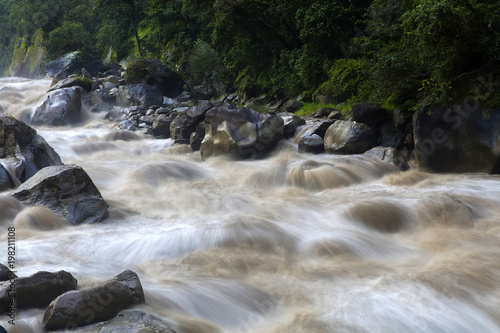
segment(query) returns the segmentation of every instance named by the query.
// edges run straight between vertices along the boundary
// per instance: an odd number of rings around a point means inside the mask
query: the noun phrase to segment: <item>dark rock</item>
[[[142,84],[134,84],[130,85],[120,86],[116,97],[116,101],[119,106],[127,107],[132,106],[138,106],[149,107],[155,105],[161,105],[163,102],[163,95],[159,89],[150,85]]]
[[[374,103],[362,103],[353,105],[352,109],[353,115],[353,120],[357,122],[367,124],[367,125],[376,127],[385,121],[390,120],[391,116],[389,112],[378,105]]]
[[[207,101],[202,101],[197,105],[186,110],[182,112],[175,118],[171,124],[170,130],[172,139],[177,143],[186,144],[190,142],[191,133],[195,131],[198,124],[203,121],[204,117],[208,110],[212,109],[212,104]]]
[[[92,79],[92,76],[88,70],[84,68],[82,68],[81,71],[82,76],[85,78]]]
[[[47,330],[55,330],[67,328],[74,328],[91,324],[96,322],[108,320],[115,317],[120,311],[145,302],[142,286],[136,273],[128,270],[95,287],[66,293],[55,299],[47,308],[43,318],[43,324]]]
[[[328,129],[334,122],[333,120],[324,120],[312,126],[309,132],[311,133],[309,134],[314,134],[319,136],[322,138],[324,138],[325,134]]]
[[[371,149],[365,152],[364,155],[366,155],[384,162],[389,163],[395,166],[398,170],[402,171],[406,171],[410,168],[407,162],[407,160],[401,152],[394,148],[390,147],[383,147],[379,146]]]
[[[169,108],[165,107],[161,107],[157,109],[155,113],[159,115],[163,115],[170,116],[168,115],[172,114],[173,110]]]
[[[329,116],[332,112],[336,111],[336,110],[330,107],[324,107],[317,110],[317,111],[313,113],[312,117],[315,118],[325,118]],[[338,117],[337,119],[339,119]]]
[[[430,110],[420,110],[415,113],[413,122],[415,149],[415,159],[420,170],[431,172],[451,172],[455,173],[472,172],[500,173],[500,110],[483,109],[474,105],[469,105],[465,103],[449,108],[430,108]]]
[[[15,280],[16,307],[20,309],[35,308],[42,308],[48,305],[57,297],[68,291],[77,289],[77,281],[69,272],[61,271],[54,273],[46,272],[42,271],[25,278],[19,278]],[[6,313],[10,300],[8,293],[11,287],[10,282],[4,282],[0,294],[0,313]]]
[[[281,114],[277,114],[283,118],[284,124],[283,137],[286,138],[290,138],[294,136],[296,131],[299,126],[305,125],[305,120],[298,116],[293,114],[287,113],[283,113]]]
[[[75,165],[66,165],[62,166],[51,166],[42,169],[18,188],[13,194],[13,196],[27,205],[39,205],[44,206],[52,210],[65,219],[75,225],[83,223],[99,222],[108,216],[107,205],[100,193],[88,175],[82,168]]]
[[[135,332],[150,333],[158,332],[165,333],[181,333],[176,329],[174,324],[158,317],[141,310],[127,310],[121,312],[114,318],[106,323],[99,329],[99,333],[137,333]]]
[[[52,80],[51,87],[55,86],[56,84],[62,80],[67,79],[67,75],[62,71],[60,71],[53,76]]]
[[[195,100],[208,100],[215,96],[215,92],[214,90],[207,87],[201,86],[195,86],[191,91],[192,95]]]
[[[303,105],[302,103],[294,99],[291,99],[284,103],[284,104],[282,107],[283,112],[286,112],[293,113],[300,109]]]
[[[201,145],[201,155],[203,159],[223,154],[231,156],[235,158],[254,158],[263,157],[272,150],[283,136],[284,123],[282,117],[261,114],[248,108],[236,108],[229,104],[213,108],[208,111],[205,116],[205,137]]]
[[[160,115],[154,122],[152,126],[153,136],[158,137],[170,138],[171,134],[170,129],[171,124],[173,120],[172,118],[164,115]]]
[[[298,146],[298,151],[301,152],[311,153],[316,154],[323,153],[324,151],[324,143],[323,138],[316,134],[312,134],[312,135],[303,136],[301,140],[299,141]]]
[[[407,111],[405,111],[399,108],[396,109],[392,111],[393,120],[392,118],[393,122],[398,128],[403,127],[406,123],[411,123],[413,114]]]
[[[403,133],[394,125],[392,121],[388,121],[381,127],[380,132],[380,146],[387,147],[392,147],[398,149],[402,147],[403,143]]]
[[[191,100],[191,96],[190,95],[187,91],[183,91],[182,93],[175,97],[175,99],[179,102],[187,102]]]
[[[7,281],[12,279],[17,278],[17,275],[12,272],[8,267],[0,263],[0,281]]]
[[[111,109],[105,116],[104,118],[113,122],[118,122],[126,119],[128,117],[122,111],[114,108]]]
[[[268,95],[262,95],[264,96],[255,97],[251,98],[246,102],[244,106],[250,108],[250,109],[254,109],[268,104],[275,101],[272,96]]]
[[[89,111],[93,113],[108,112],[108,113],[113,111],[115,110],[113,106],[108,103],[104,102],[100,102],[91,107],[91,108]],[[111,118],[106,118],[109,119]]]
[[[11,117],[0,116],[0,159],[13,159],[14,163],[19,163],[16,167],[16,177],[22,182],[33,176],[38,170],[48,166],[62,165],[60,157],[53,149],[34,129],[22,122]]]
[[[190,139],[190,146],[193,151],[197,151],[200,150],[201,146],[201,142],[203,141],[205,134],[205,124],[206,123],[202,122],[197,125],[196,130],[196,131],[191,134]]]
[[[127,85],[136,84],[145,84],[153,86],[157,88],[161,91],[162,95],[173,98],[179,95],[182,91],[183,81],[180,75],[176,73],[159,61],[151,58],[142,58],[134,61],[128,66],[126,74],[126,81]]]
[[[76,74],[80,74],[82,68],[86,68],[91,75],[96,77],[98,72],[102,72],[109,69],[101,63],[94,57],[85,54],[79,51],[75,51],[64,55],[54,60],[47,63],[45,67],[46,76],[51,77],[62,71],[67,75]]]
[[[50,92],[43,101],[31,109],[30,114],[30,119],[33,124],[40,125],[60,126],[69,125],[73,125],[77,123],[81,120],[82,95],[86,93],[84,89],[76,85],[75,87],[65,88]]]
[[[159,116],[141,116],[139,121],[145,123],[150,126],[153,125],[153,124],[158,117]]]
[[[131,121],[127,120],[122,120],[116,125],[116,129],[127,131],[136,131],[136,127]]]
[[[0,165],[0,192],[6,191],[6,190],[10,189],[15,188],[15,184],[14,181],[9,173],[5,168],[1,162]]]
[[[358,123],[354,121],[348,121],[338,120],[329,127],[325,134],[324,141],[324,147],[326,152],[338,154],[355,154],[362,153],[378,145],[377,134],[375,130],[365,124]]]
[[[339,120],[343,118],[343,117],[340,111],[336,110],[332,111],[327,117],[327,119],[332,120]]]

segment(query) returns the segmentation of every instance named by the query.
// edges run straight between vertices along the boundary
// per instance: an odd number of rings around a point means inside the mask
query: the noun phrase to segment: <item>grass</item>
[[[344,103],[335,104],[317,103],[303,103],[303,106],[294,113],[299,116],[304,116],[309,115],[317,111],[318,109],[328,107],[335,109],[340,111],[344,116],[350,114],[352,111],[352,105],[355,103],[346,102]]]

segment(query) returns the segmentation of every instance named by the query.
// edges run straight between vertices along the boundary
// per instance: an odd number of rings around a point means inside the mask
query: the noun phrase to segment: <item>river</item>
[[[68,227],[44,209],[18,207],[6,193],[0,194],[1,262],[6,262],[6,235],[8,226],[16,226],[17,276],[27,276],[39,271],[68,271],[76,277],[80,288],[89,287],[128,269],[137,272],[145,289],[146,303],[141,309],[173,322],[183,332],[265,333],[348,332],[500,332],[500,177],[486,174],[427,174],[413,169],[404,173],[364,156],[311,155],[298,153],[293,139],[282,143],[274,153],[264,160],[238,161],[216,158],[203,162],[198,152],[191,152],[187,146],[173,146],[172,140],[157,140],[141,134],[113,132],[101,114],[88,117],[81,126],[70,128],[36,128],[67,164],[74,163],[86,170],[110,206],[110,217],[101,223]],[[50,80],[0,79],[0,111],[23,119],[32,105],[42,98],[50,85]],[[16,332],[41,332],[42,310],[18,311]],[[35,228],[26,220],[34,215],[39,225]],[[91,325],[80,331],[97,332]]]

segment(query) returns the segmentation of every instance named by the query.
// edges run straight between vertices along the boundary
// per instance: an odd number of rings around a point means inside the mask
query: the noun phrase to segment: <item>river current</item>
[[[16,268],[19,276],[27,276],[39,271],[69,271],[78,281],[79,288],[90,287],[130,268],[140,276],[147,302],[141,309],[172,322],[182,332],[266,333],[347,332],[500,332],[500,177],[486,174],[427,174],[414,169],[404,172],[361,155],[347,156],[301,154],[293,139],[283,142],[266,160],[232,161],[221,157],[202,162],[199,152],[192,152],[188,146],[174,146],[172,140],[160,140],[137,133],[115,132],[101,114],[90,116],[78,127],[59,128],[35,127],[67,164],[78,164],[88,173],[109,205],[110,217],[101,223],[70,227],[44,208],[23,207],[5,192],[0,194],[0,262],[7,262],[7,227],[16,226]],[[42,98],[50,85],[50,80],[0,79],[0,112],[25,120],[29,108]],[[18,311],[15,329],[0,321],[11,332],[42,332],[41,320],[44,310]],[[90,326],[77,331],[97,332],[98,328]]]

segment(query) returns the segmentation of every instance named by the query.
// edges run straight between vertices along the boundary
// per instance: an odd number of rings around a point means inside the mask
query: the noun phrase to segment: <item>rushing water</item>
[[[5,193],[0,194],[1,262],[6,262],[6,229],[10,224],[16,226],[17,266],[18,276],[26,276],[41,270],[52,271],[65,270],[77,277],[80,289],[105,280],[128,268],[138,273],[146,294],[144,310],[170,320],[183,332],[241,332],[264,333],[293,332],[500,332],[500,177],[482,174],[435,175],[412,170],[403,173],[363,156],[312,155],[298,153],[294,140],[284,141],[268,159],[252,161],[231,161],[220,157],[202,162],[199,154],[184,146],[173,146],[171,140],[157,140],[136,133],[117,133],[99,116],[76,128],[36,128],[60,155],[64,163],[75,163],[87,171],[110,206],[110,217],[102,223],[69,227],[45,208],[23,208]],[[42,97],[51,82],[14,79],[0,79],[0,111],[25,119],[30,106]],[[39,332],[43,310],[18,311],[18,332]],[[91,327],[85,331],[98,332]]]

